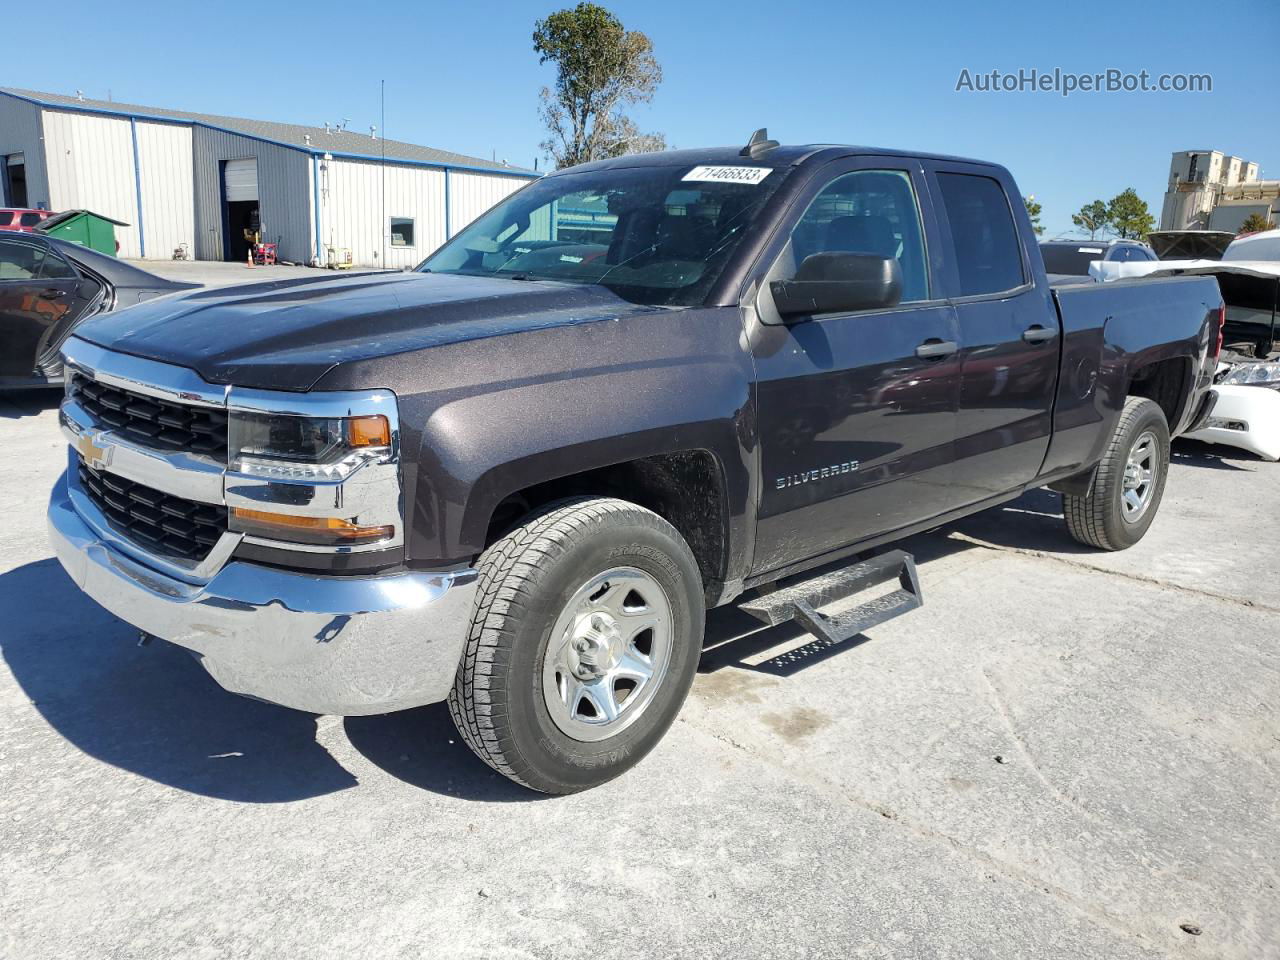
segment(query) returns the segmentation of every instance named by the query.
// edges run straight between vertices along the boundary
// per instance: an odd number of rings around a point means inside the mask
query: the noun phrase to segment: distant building
[[[1216,151],[1197,150],[1173,153],[1160,221],[1160,229],[1167,231],[1190,230],[1213,230],[1235,232],[1251,214],[1256,213],[1280,223],[1280,180],[1260,180],[1258,164]]]
[[[86,208],[128,224],[117,229],[121,257],[169,259],[181,244],[195,260],[244,260],[251,237],[278,244],[278,257],[292,262],[324,264],[348,251],[355,266],[412,267],[487,208],[539,175],[535,172],[433,148],[388,140],[331,125],[312,127],[116,103],[34,91],[0,88],[0,206],[58,210]]]

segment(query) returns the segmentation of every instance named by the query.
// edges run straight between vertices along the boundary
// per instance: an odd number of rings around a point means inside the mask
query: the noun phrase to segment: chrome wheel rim
[[[553,626],[543,663],[542,686],[546,708],[559,730],[575,740],[592,742],[612,737],[634,723],[649,706],[667,673],[671,653],[672,623],[671,604],[664,589],[652,576],[636,568],[618,567],[595,576],[574,592]]]
[[[1139,521],[1150,506],[1157,484],[1160,467],[1159,441],[1153,432],[1147,431],[1140,435],[1130,449],[1123,475],[1121,503],[1124,519],[1131,523]]]

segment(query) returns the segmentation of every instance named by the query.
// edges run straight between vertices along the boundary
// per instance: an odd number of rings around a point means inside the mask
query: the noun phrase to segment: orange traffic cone
[[[255,265],[253,261],[253,256],[252,249],[249,249],[247,253],[247,262],[246,264],[247,268],[253,268]]]

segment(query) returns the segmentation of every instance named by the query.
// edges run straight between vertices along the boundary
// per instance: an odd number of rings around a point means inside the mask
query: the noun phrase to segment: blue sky
[[[1280,177],[1280,129],[1275,120],[1280,2],[1247,0],[1226,5],[1199,3],[890,3],[883,0],[684,2],[669,0],[613,0],[607,4],[628,27],[649,33],[666,76],[654,103],[634,111],[641,128],[662,131],[673,145],[688,147],[742,142],[759,125],[784,142],[843,142],[951,153],[1001,161],[1043,205],[1046,237],[1071,230],[1070,214],[1086,202],[1134,186],[1157,216],[1172,150],[1217,148],[1258,161],[1265,176]],[[568,2],[307,3],[71,3],[23,4],[8,12],[6,34],[49,38],[52,47],[36,58],[6,57],[0,65],[0,85],[25,87],[183,109],[311,124],[350,117],[353,130],[378,122],[378,80],[387,80],[387,136],[529,166],[539,154],[538,90],[552,78],[530,48],[533,21]],[[957,93],[960,71],[1056,69],[1082,74],[1105,70],[1212,74],[1213,93]],[[56,25],[40,12],[56,10]]]

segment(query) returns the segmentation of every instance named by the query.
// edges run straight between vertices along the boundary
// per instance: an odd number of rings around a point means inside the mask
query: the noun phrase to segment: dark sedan
[[[201,285],[171,281],[76,244],[36,234],[0,232],[0,389],[61,384],[62,371],[57,350],[74,328],[87,317]]]

